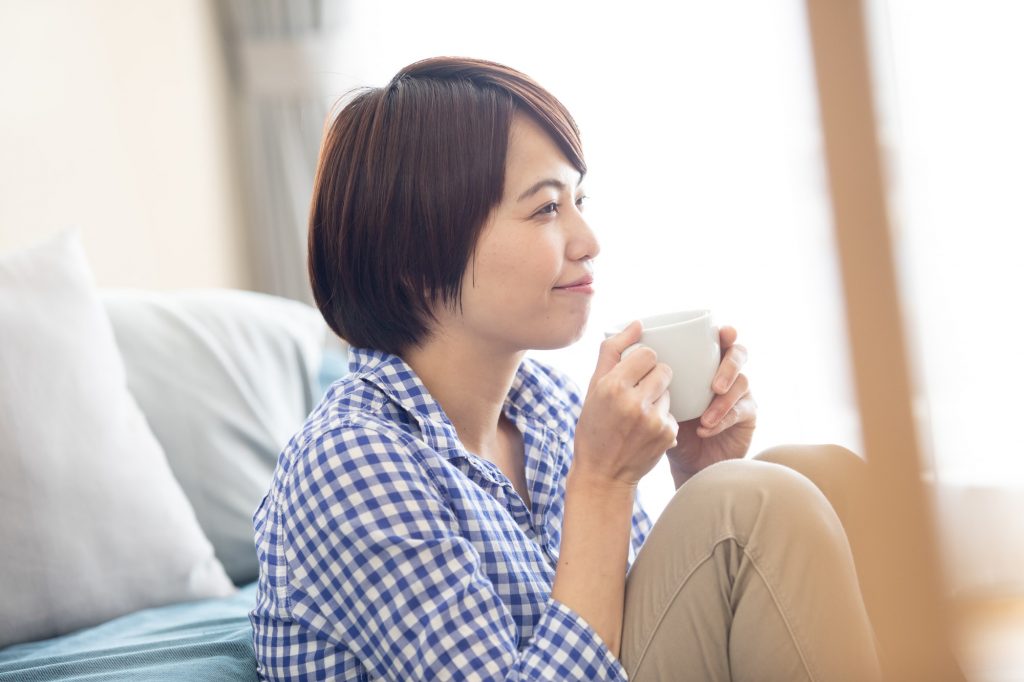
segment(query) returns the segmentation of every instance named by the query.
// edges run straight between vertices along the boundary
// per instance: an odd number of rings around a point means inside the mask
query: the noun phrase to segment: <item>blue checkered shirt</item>
[[[575,612],[550,596],[559,551],[565,484],[582,396],[567,377],[528,357],[521,364],[502,410],[523,434],[529,508],[497,466],[465,450],[448,418],[408,365],[396,355],[362,349],[351,350],[351,373],[335,383],[280,455],[271,487],[253,517],[260,568],[257,603],[250,615],[261,678],[277,680],[627,680],[626,673],[592,628]],[[630,562],[650,529],[651,522],[638,503],[633,516]]]

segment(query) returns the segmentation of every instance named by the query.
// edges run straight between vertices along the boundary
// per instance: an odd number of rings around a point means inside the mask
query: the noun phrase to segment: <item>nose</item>
[[[600,250],[600,246],[596,236],[588,224],[582,213],[575,208],[572,212],[572,220],[570,220],[569,232],[567,242],[567,257],[573,261],[591,259],[597,256]]]

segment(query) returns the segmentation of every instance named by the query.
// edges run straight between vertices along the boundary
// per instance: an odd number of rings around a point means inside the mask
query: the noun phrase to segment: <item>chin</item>
[[[577,324],[573,325],[564,325],[559,329],[552,329],[546,334],[537,336],[529,347],[535,350],[555,350],[567,347],[575,343],[581,339],[585,331],[587,323],[586,317]]]
[[[589,317],[589,305],[586,310],[578,308],[567,313],[564,309],[559,311],[547,310],[543,311],[531,310],[518,311],[503,318],[491,318],[481,325],[482,329],[489,326],[489,333],[496,339],[501,339],[502,344],[518,350],[556,350],[571,346],[582,338],[587,326]]]

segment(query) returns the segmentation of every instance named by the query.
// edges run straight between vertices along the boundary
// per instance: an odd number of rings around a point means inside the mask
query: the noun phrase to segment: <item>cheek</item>
[[[476,264],[476,284],[478,288],[488,290],[502,299],[513,300],[522,300],[524,293],[547,293],[555,283],[559,274],[560,263],[556,249],[552,245],[541,239],[525,240],[507,240],[492,243],[479,254]]]

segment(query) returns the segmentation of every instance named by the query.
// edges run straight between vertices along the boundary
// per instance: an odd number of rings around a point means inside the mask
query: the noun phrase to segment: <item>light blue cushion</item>
[[[257,680],[256,665],[252,643],[252,630],[247,614],[255,602],[256,584],[251,583],[229,597],[190,602],[143,610],[94,627],[52,639],[12,646],[0,651],[0,682],[34,682],[56,680],[125,680],[212,681]]]
[[[255,580],[258,570],[251,517],[269,487],[279,453],[322,395],[318,380],[327,327],[317,309],[302,303],[255,292],[219,289],[166,291],[106,290],[103,298],[126,369],[128,386],[164,450],[170,467],[195,510],[196,517],[231,579],[238,585]]]

